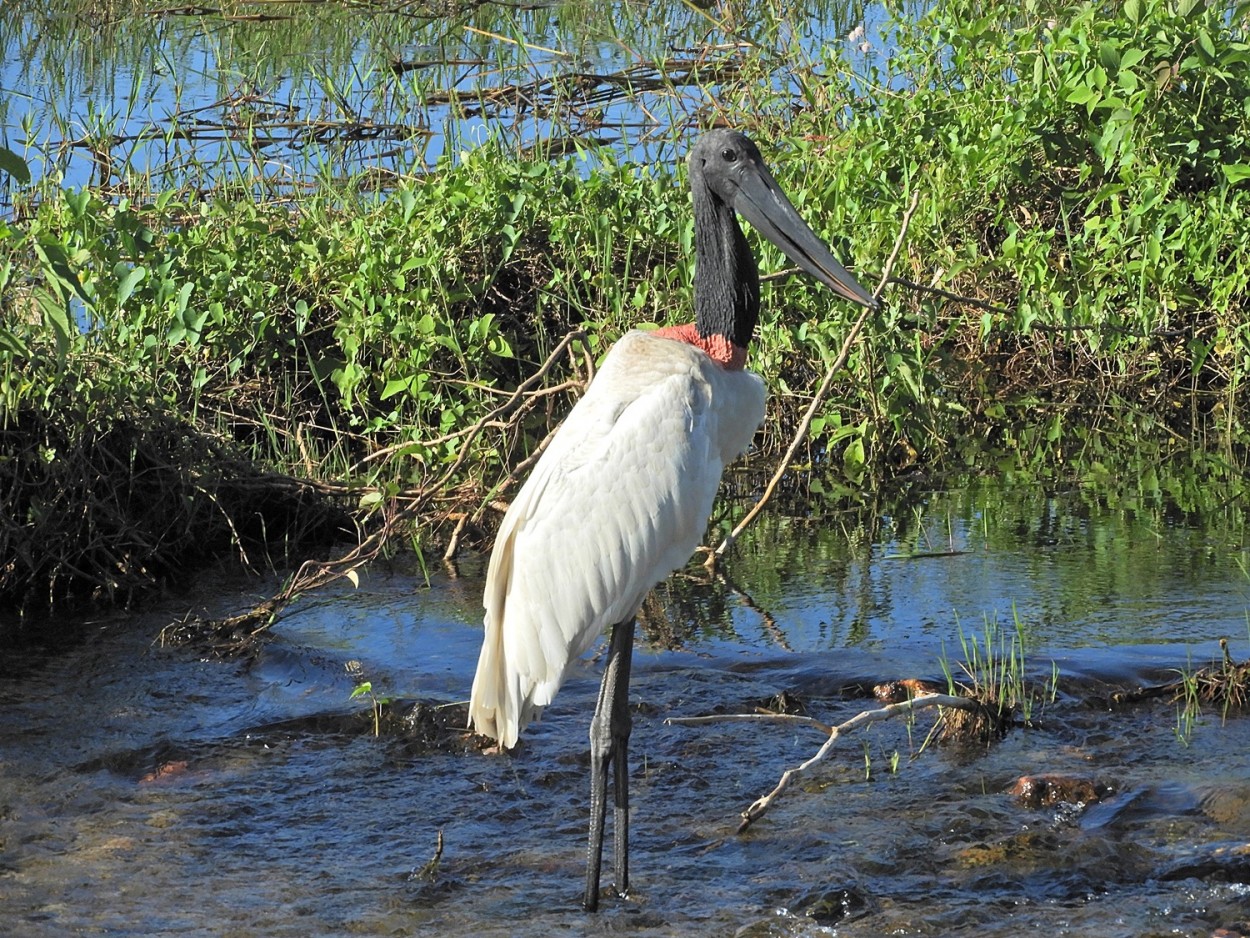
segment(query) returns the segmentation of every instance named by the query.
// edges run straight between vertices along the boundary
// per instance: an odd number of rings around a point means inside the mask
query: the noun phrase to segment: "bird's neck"
[[[760,306],[758,269],[753,255],[731,207],[699,185],[692,188],[694,200],[696,265],[694,283],[695,330],[704,342],[718,346],[730,346],[740,349],[743,361],[758,320]]]

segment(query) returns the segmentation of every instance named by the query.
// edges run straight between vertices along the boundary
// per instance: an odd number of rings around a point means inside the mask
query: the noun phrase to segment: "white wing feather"
[[[572,660],[584,653],[607,628],[634,616],[650,588],[688,560],[704,531],[725,464],[744,452],[764,415],[764,383],[750,372],[725,370],[691,345],[632,331],[615,345],[582,400],[574,407],[504,516],[489,565],[485,594],[485,636],[472,691],[470,718],[476,730],[510,748],[537,711],[551,702]]]

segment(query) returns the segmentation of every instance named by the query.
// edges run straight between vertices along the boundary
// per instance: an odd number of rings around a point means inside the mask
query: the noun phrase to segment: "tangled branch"
[[[522,404],[532,395],[546,393],[535,388],[574,343],[585,338],[584,331],[574,330],[565,335],[538,369],[516,388],[507,398],[460,435],[463,439],[456,459],[435,479],[383,503],[380,515],[381,523],[347,552],[330,560],[311,560],[304,562],[278,593],[239,614],[221,619],[186,618],[163,629],[161,642],[180,642],[206,638],[220,651],[236,653],[248,647],[277,621],[282,611],[300,595],[345,578],[357,584],[360,569],[380,556],[393,537],[407,529],[459,473],[472,451],[472,443],[486,429],[505,419],[507,427],[523,413]]]
[[[813,756],[799,765],[786,770],[773,790],[759,798],[742,812],[737,832],[742,833],[771,808],[793,781],[827,759],[842,735],[857,729],[901,715],[936,706],[975,711],[983,706],[976,699],[940,694],[928,694],[873,710],[863,711],[845,722],[831,727],[810,717],[784,714],[737,714],[671,718],[665,721],[670,724],[693,725],[727,721],[774,722],[809,725],[827,734],[827,739]]]

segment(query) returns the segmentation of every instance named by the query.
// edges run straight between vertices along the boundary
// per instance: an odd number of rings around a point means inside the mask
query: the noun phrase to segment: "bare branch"
[[[808,409],[797,427],[790,445],[759,500],[733,530],[709,556],[706,565],[713,568],[717,559],[723,555],[746,528],[763,509],[792,463],[795,456],[806,437],[809,426],[817,411],[823,403],[836,374],[843,368],[871,310],[865,307],[846,336],[838,356],[828,370]],[[918,205],[920,190],[915,190],[908,208],[904,215],[894,247],[889,257],[874,295],[879,297],[885,285],[889,282],[891,271],[904,242],[909,225]]]
[[[826,759],[844,733],[901,715],[936,706],[976,711],[983,706],[976,699],[942,694],[929,694],[874,710],[864,711],[834,727],[828,727],[809,717],[778,714],[742,714],[670,719],[665,722],[676,724],[698,724],[722,721],[787,722],[816,726],[827,732],[828,738],[813,756],[799,765],[785,771],[776,786],[741,813],[741,821],[736,832],[741,833],[766,813],[793,781]]]
[[[575,329],[564,336],[540,367],[521,384],[507,399],[484,416],[466,431],[457,457],[439,478],[406,495],[402,507],[397,499],[387,502],[380,509],[381,523],[345,554],[327,561],[306,561],[279,592],[244,612],[224,619],[210,620],[187,619],[169,626],[162,632],[161,642],[196,633],[214,635],[219,648],[239,651],[267,630],[277,621],[283,609],[300,595],[345,577],[355,582],[358,578],[357,571],[378,556],[391,538],[419,516],[454,477],[469,457],[472,443],[481,432],[500,418],[515,415],[522,403],[570,346],[585,334]],[[453,542],[464,526],[458,523]]]

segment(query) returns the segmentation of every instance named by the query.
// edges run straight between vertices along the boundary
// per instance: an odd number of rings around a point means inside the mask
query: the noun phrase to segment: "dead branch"
[[[837,726],[829,727],[809,717],[780,714],[736,714],[686,718],[673,718],[665,721],[674,724],[700,724],[721,721],[782,722],[809,725],[828,732],[828,738],[813,756],[799,765],[786,770],[775,787],[742,812],[737,833],[742,833],[767,812],[793,781],[827,758],[842,735],[851,731],[904,714],[936,706],[975,711],[983,706],[976,699],[940,694],[929,694],[874,710],[864,711]]]
[[[943,298],[964,305],[968,305],[1001,315],[1007,316],[1013,315],[1012,311],[975,298],[959,294],[939,288],[920,284],[901,277],[891,277],[889,282],[900,285],[917,292],[923,292]]]
[[[464,439],[457,457],[437,479],[403,495],[403,501],[392,499],[380,508],[380,524],[345,554],[327,561],[307,560],[277,594],[266,599],[247,611],[224,619],[210,620],[189,617],[163,629],[159,641],[182,641],[208,636],[219,652],[240,653],[278,621],[283,609],[300,596],[342,578],[358,583],[358,570],[378,558],[394,535],[405,530],[454,479],[470,455],[472,443],[483,430],[494,423],[517,412],[531,390],[549,371],[570,346],[586,334],[580,330],[572,330],[560,341],[537,370],[518,386],[506,400],[486,414],[463,434]]]

